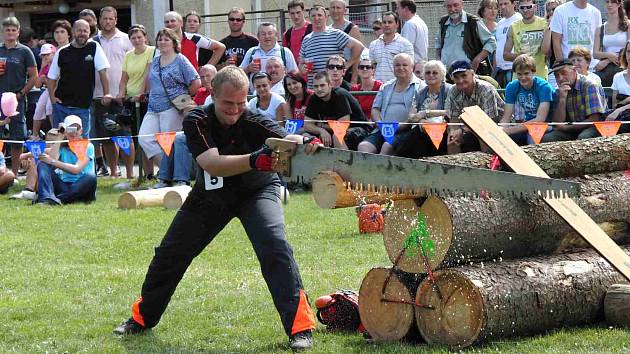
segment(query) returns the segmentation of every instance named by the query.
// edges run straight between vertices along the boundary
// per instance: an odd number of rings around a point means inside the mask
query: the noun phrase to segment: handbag
[[[162,74],[162,67],[158,61],[159,75],[160,81],[165,92],[172,106],[180,113],[185,113],[196,106],[196,105],[192,98],[188,93],[179,95],[172,100],[168,95],[168,93],[163,81]]]

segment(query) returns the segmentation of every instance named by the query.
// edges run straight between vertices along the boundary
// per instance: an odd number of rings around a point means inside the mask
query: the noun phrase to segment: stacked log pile
[[[401,340],[412,331],[408,326],[416,326],[425,342],[461,348],[487,340],[540,333],[554,328],[594,323],[604,319],[604,298],[609,287],[627,281],[574,232],[568,224],[536,197],[523,199],[452,197],[413,195],[406,198],[398,192],[393,206],[386,215],[383,233],[385,248],[394,266],[390,268],[376,268],[368,272],[362,284],[359,299],[361,317],[367,331],[377,340]],[[525,151],[552,177],[569,179],[581,184],[581,196],[574,198],[581,208],[618,244],[630,244],[628,229],[630,222],[630,182],[626,173],[630,162],[630,135],[619,135],[615,137],[528,146]],[[317,204],[333,207],[347,207],[367,196],[367,191],[349,190],[345,184],[334,176],[322,178],[330,185],[341,185],[336,196]],[[431,252],[405,250],[405,240],[416,227],[419,211],[423,217],[432,243]],[[491,156],[482,152],[435,157],[430,160],[475,167],[485,167]],[[630,306],[621,304],[627,291],[611,291],[608,302],[620,309]],[[423,279],[419,285],[410,279]],[[417,274],[412,277],[399,274]],[[380,200],[372,195],[370,200]]]

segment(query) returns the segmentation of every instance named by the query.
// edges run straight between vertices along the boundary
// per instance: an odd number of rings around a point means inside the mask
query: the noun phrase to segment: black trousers
[[[316,322],[304,323],[304,318],[312,318],[312,312],[307,302],[297,264],[294,259],[292,250],[285,236],[283,211],[280,202],[278,184],[271,184],[255,192],[248,198],[228,208],[224,203],[209,205],[200,199],[193,191],[175,217],[160,245],[156,248],[142,288],[141,296],[133,307],[134,319],[149,328],[157,325],[175,289],[192,261],[234,217],[239,218],[243,225],[258,258],[262,272],[287,335],[314,328]]]

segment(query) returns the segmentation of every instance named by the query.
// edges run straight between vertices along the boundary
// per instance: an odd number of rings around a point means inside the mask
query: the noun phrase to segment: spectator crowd
[[[478,105],[496,122],[520,145],[533,144],[524,122],[568,123],[630,120],[629,23],[626,5],[618,0],[606,0],[605,16],[586,0],[546,0],[543,17],[537,16],[539,6],[535,0],[481,0],[477,14],[465,12],[462,0],[444,0],[445,15],[440,19],[435,60],[430,60],[428,27],[417,11],[417,4],[410,0],[397,0],[395,10],[384,12],[371,26],[377,38],[365,45],[358,25],[348,20],[345,0],[330,0],[327,6],[315,4],[307,10],[302,0],[290,0],[287,10],[292,25],[282,34],[273,22],[260,22],[255,35],[245,33],[246,13],[242,8],[231,8],[226,17],[229,35],[217,41],[200,33],[202,18],[194,11],[184,16],[172,11],[164,14],[164,26],[153,41],[142,24],[133,24],[126,33],[117,28],[117,10],[109,5],[99,11],[83,10],[75,21],[59,20],[52,24],[53,43],[40,43],[13,16],[2,20],[3,42],[0,46],[0,94],[15,94],[17,112],[1,112],[0,128],[7,131],[6,157],[0,150],[0,192],[6,192],[20,174],[27,172],[25,188],[13,197],[54,204],[94,200],[97,176],[120,176],[119,159],[125,166],[126,178],[132,179],[138,144],[142,153],[139,159],[148,178],[155,179],[153,188],[190,184],[196,168],[184,134],[176,134],[170,154],[165,154],[155,134],[182,131],[182,121],[192,106],[213,105],[213,78],[224,66],[240,66],[250,79],[248,110],[275,121],[293,133],[320,138],[325,146],[413,158],[488,149],[463,125],[449,125],[438,148],[422,127],[429,123],[459,123],[464,107]],[[549,126],[541,141],[545,142],[592,138],[600,135],[592,124],[558,124]],[[69,141],[50,144],[38,154],[24,151],[23,141],[38,142],[44,139]],[[82,157],[68,145],[82,138],[91,138]],[[125,150],[108,138],[137,136]],[[345,135],[336,134],[331,120],[346,126]],[[11,170],[4,163],[10,155]],[[619,132],[629,131],[624,124]]]

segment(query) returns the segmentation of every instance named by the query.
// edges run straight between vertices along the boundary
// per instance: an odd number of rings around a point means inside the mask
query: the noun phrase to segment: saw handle
[[[291,140],[275,138],[266,138],[265,144],[278,154],[278,162],[274,170],[280,173],[284,176],[289,177],[291,172],[290,164],[292,155],[293,156],[297,148],[297,142]]]

